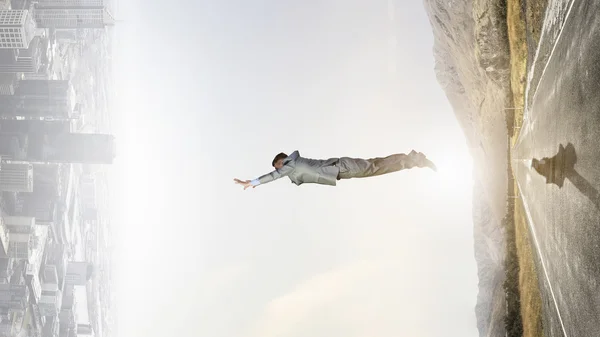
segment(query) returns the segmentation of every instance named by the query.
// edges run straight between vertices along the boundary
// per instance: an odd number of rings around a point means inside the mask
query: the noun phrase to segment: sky
[[[301,337],[476,336],[475,309],[477,286],[472,234],[472,162],[464,137],[445,96],[435,78],[432,33],[422,3],[389,0],[253,1],[152,1],[130,0],[119,3],[115,63],[117,100],[114,122],[119,154],[112,168],[113,207],[119,258],[117,268],[119,336]],[[336,187],[308,184],[297,187],[286,178],[245,191],[233,183],[233,178],[252,179],[270,171],[274,154],[299,150],[303,157],[324,159],[344,156],[368,158],[408,152],[413,149],[423,152],[438,164],[441,172],[415,168],[379,177],[340,181]]]

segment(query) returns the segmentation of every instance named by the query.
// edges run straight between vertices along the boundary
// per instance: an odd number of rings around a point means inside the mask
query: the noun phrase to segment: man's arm
[[[259,186],[257,185],[268,183],[281,178],[287,176],[293,171],[293,167],[289,165],[285,165],[280,169],[276,169],[273,171],[264,175],[263,175],[256,179],[252,180],[253,184],[253,186]]]
[[[258,178],[251,180],[242,181],[238,179],[234,179],[235,182],[245,187],[243,188],[245,189],[249,187],[253,187],[254,188],[259,185],[268,183],[278,179],[289,175],[293,171],[293,167],[288,165],[284,165],[281,169],[277,169]]]

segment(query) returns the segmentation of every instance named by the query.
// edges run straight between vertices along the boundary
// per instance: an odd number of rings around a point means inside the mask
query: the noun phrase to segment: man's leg
[[[425,157],[422,153],[418,153],[413,150],[408,154],[394,154],[386,157],[380,158],[365,159],[344,157],[340,158],[338,165],[340,166],[339,179],[362,178],[376,176],[416,167],[429,167],[435,170],[435,165]]]

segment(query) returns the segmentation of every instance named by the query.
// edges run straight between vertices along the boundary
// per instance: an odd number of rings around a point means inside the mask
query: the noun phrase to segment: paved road
[[[531,103],[522,132],[513,154],[513,166],[530,222],[534,245],[538,251],[538,268],[545,312],[544,325],[547,336],[562,336],[575,337],[600,336],[600,179],[600,1],[590,0],[573,0],[573,5],[555,49],[537,88],[537,93]]]
[[[527,38],[529,50],[528,69],[528,78],[530,93],[534,92],[547,63],[561,31],[570,7],[574,0],[549,0],[544,15],[544,19],[543,26],[541,30],[540,42],[537,46],[532,35],[528,34]],[[533,97],[528,96],[528,103],[531,103]],[[533,25],[533,23],[527,23]]]

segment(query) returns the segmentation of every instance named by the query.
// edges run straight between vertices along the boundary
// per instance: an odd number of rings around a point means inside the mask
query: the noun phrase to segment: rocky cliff
[[[505,304],[502,286],[504,279],[503,261],[505,249],[504,234],[500,224],[506,210],[508,178],[507,174],[508,132],[512,127],[507,121],[505,108],[511,106],[509,54],[506,25],[505,1],[496,0],[424,0],[434,35],[435,70],[439,82],[446,94],[466,137],[474,163],[475,181],[473,210],[475,249],[475,257],[478,266],[479,290],[476,312],[480,336],[504,336],[504,324]]]

